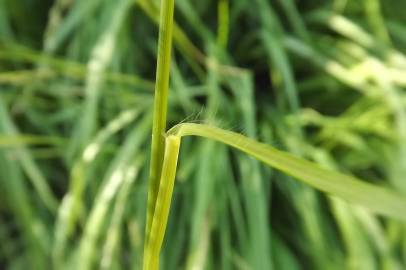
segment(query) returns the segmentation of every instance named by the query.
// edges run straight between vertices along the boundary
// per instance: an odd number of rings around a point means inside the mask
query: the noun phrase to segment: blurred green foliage
[[[141,269],[147,203],[147,184],[159,14],[159,0],[94,0],[78,1],[0,0],[0,269]],[[209,123],[236,131],[320,164],[327,168],[341,171],[406,194],[406,2],[393,0],[335,1],[274,0],[175,0],[174,50],[171,73],[168,127],[184,121]],[[283,269],[388,269],[406,269],[406,227],[402,222],[374,215],[363,208],[319,192],[218,143],[194,138],[184,138],[181,150],[177,179],[160,265],[162,269]]]

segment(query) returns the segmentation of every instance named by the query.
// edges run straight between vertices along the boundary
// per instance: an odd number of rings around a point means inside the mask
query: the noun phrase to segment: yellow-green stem
[[[159,267],[159,257],[161,248],[163,241],[168,219],[170,207],[174,184],[181,138],[178,136],[173,136],[171,135],[166,138],[166,145],[161,176],[158,195],[152,224],[150,233],[150,237],[144,253],[144,270],[157,270]]]

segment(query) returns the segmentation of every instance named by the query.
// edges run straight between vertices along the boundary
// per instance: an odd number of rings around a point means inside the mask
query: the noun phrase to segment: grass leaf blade
[[[186,136],[191,135],[204,137],[224,143],[252,156],[268,165],[294,177],[319,190],[342,198],[350,202],[358,204],[367,208],[376,213],[382,214],[389,217],[405,220],[404,209],[406,209],[406,198],[395,192],[382,187],[364,182],[354,177],[322,168],[314,163],[297,157],[236,133],[207,125],[187,123],[176,126],[167,133],[180,136]]]

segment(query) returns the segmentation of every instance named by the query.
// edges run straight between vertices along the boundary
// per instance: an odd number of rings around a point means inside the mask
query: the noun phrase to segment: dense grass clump
[[[94,0],[78,1],[0,0],[0,269],[203,269],[280,270],[310,269],[393,270],[406,268],[406,13],[406,2],[391,0],[346,1],[188,0]]]

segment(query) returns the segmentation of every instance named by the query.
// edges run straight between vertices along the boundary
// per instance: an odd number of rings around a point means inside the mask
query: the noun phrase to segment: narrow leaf
[[[186,136],[192,135],[204,137],[224,143],[250,155],[266,164],[294,177],[319,190],[339,197],[348,201],[365,207],[376,213],[390,217],[399,219],[406,220],[406,216],[404,212],[406,208],[406,198],[397,193],[386,188],[371,184],[351,176],[323,168],[312,162],[296,157],[293,155],[276,149],[270,146],[230,131],[223,130],[219,128],[201,124],[184,123],[176,126],[167,133],[171,135]]]

